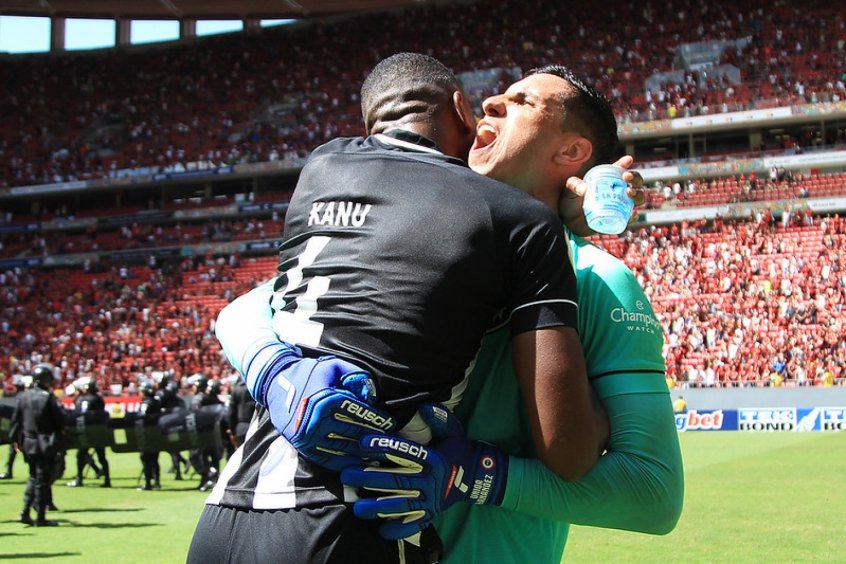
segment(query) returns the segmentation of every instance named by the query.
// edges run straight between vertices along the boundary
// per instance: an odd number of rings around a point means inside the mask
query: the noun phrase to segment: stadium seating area
[[[839,173],[805,176],[799,174],[780,176],[776,170],[769,177],[761,178],[754,174],[712,179],[693,179],[686,181],[667,182],[659,181],[655,189],[647,192],[647,208],[652,209],[672,206],[677,208],[713,206],[746,202],[776,202],[782,200],[805,198],[821,198],[846,195],[846,174]]]
[[[363,74],[383,55],[402,50],[429,52],[459,72],[493,68],[525,70],[544,63],[565,61],[609,95],[622,122],[846,99],[846,14],[835,2],[771,3],[760,0],[708,3],[679,0],[657,7],[648,3],[612,2],[604,10],[543,0],[509,1],[498,3],[425,4],[411,10],[303,26],[208,38],[184,45],[87,54],[3,58],[0,63],[0,187],[97,178],[120,178],[128,169],[154,171],[300,158],[329,137],[361,133],[357,89]],[[284,226],[279,210],[259,205],[256,213],[242,211],[232,196],[171,200],[164,197],[147,205],[71,209],[71,200],[37,215],[4,214],[0,236],[0,261],[98,252],[98,259],[72,267],[0,269],[0,383],[44,360],[59,364],[66,383],[84,374],[96,377],[104,390],[110,384],[130,385],[152,371],[172,369],[178,377],[201,371],[215,378],[231,373],[213,333],[215,315],[225,304],[275,272],[275,256],[250,256],[219,249],[185,257],[181,249],[208,243],[257,242],[269,251]],[[802,175],[776,170],[765,177],[752,175],[658,183],[648,194],[647,208],[685,208],[760,201],[775,202],[745,221],[703,221],[639,228],[620,237],[599,237],[596,241],[627,262],[647,292],[663,325],[668,381],[679,386],[845,386],[846,218],[811,215],[810,210],[781,211],[780,199],[846,196],[846,173]],[[680,44],[749,38],[747,46],[724,49],[720,62],[740,68],[741,84],[694,72],[645,93],[643,83],[654,73],[672,70]],[[290,193],[267,191],[254,194],[254,204],[288,201]],[[506,75],[491,89],[471,92],[477,103],[512,80]],[[846,142],[835,127],[825,144]],[[792,150],[819,140],[793,139]],[[124,253],[140,250],[130,262]],[[39,229],[16,229],[34,223]]]
[[[663,323],[668,377],[680,383],[705,386],[776,385],[821,385],[842,380],[846,349],[842,311],[846,297],[846,275],[843,271],[846,247],[846,221],[839,217],[791,216],[777,223],[768,211],[756,217],[742,223],[705,222],[645,228],[620,239],[605,238],[602,243],[621,258],[636,272]]]
[[[227,260],[208,257],[168,264],[158,268],[116,266],[103,272],[84,272],[78,269],[59,269],[51,271],[17,269],[0,274],[2,319],[0,343],[0,371],[7,375],[26,372],[32,362],[51,361],[60,367],[66,384],[82,374],[94,375],[103,387],[116,383],[126,386],[154,370],[173,369],[178,377],[201,371],[212,377],[229,374],[213,332],[213,320],[225,303],[272,275],[275,267],[274,259],[240,261],[236,255]]]
[[[187,245],[210,242],[222,242],[275,239],[282,231],[282,217],[278,211],[272,211],[259,218],[240,215],[225,218],[215,217],[215,210],[231,204],[232,198],[198,199],[192,202],[166,202],[154,208],[146,208],[127,206],[119,208],[68,209],[52,210],[38,216],[17,215],[6,221],[6,225],[48,222],[61,217],[88,218],[119,216],[136,219],[123,225],[98,226],[92,223],[84,229],[5,233],[0,238],[0,259],[46,256],[60,254],[156,248],[173,245]],[[647,209],[712,206],[744,202],[773,201],[801,198],[819,198],[846,195],[846,173],[807,176],[793,175],[779,179],[774,172],[770,177],[760,178],[755,175],[673,182],[658,182],[658,187],[647,192]],[[290,193],[272,191],[255,198],[252,203],[289,201]],[[174,220],[168,213],[190,211],[203,213],[191,219]],[[149,222],[148,212],[164,212],[166,216],[154,222]]]
[[[652,301],[664,328],[668,379],[681,385],[699,386],[846,385],[843,308],[846,303],[846,218],[797,214],[779,222],[767,211],[752,219],[735,223],[716,221],[645,227],[620,237],[603,237],[596,240],[632,267]],[[274,273],[275,258],[213,257],[209,256],[166,262],[156,267],[114,265],[98,273],[66,268],[47,271],[20,269],[0,273],[0,371],[8,376],[44,359],[60,364],[67,382],[83,374],[93,374],[104,385],[118,383],[126,386],[153,370],[174,369],[178,377],[201,370],[214,377],[231,373],[212,332],[214,319],[220,307]]]
[[[0,250],[0,258],[16,258],[46,256],[97,251],[117,251],[135,249],[152,249],[166,246],[187,245],[202,243],[277,239],[282,232],[283,222],[277,217],[269,219],[241,218],[204,223],[163,225],[134,223],[109,230],[89,229],[84,232],[68,234],[61,232],[10,235]]]
[[[460,72],[494,68],[525,70],[547,62],[566,62],[609,95],[622,122],[846,99],[842,74],[846,61],[844,14],[836,2],[773,3],[761,0],[709,3],[681,0],[661,5],[612,1],[599,11],[591,4],[561,5],[547,0],[512,0],[508,2],[437,5],[427,4],[409,11],[365,16],[298,28],[268,28],[259,33],[222,36],[173,47],[77,55],[16,57],[0,59],[0,187],[118,176],[123,169],[183,170],[192,163],[207,165],[287,159],[303,155],[329,137],[361,133],[357,88],[364,73],[382,56],[401,50],[429,52]],[[739,67],[742,81],[734,85],[722,77],[692,71],[680,82],[663,82],[647,94],[643,82],[654,73],[673,70],[680,44],[749,38],[747,46],[724,49],[721,62]],[[472,93],[477,102],[493,92],[485,90]],[[505,88],[507,76],[493,90]]]

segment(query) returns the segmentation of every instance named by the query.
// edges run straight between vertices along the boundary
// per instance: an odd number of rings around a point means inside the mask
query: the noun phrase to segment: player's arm
[[[684,484],[681,454],[669,395],[665,392],[623,394],[603,399],[611,430],[608,451],[582,479],[572,482],[562,480],[536,459],[510,458],[508,478],[501,506],[529,515],[581,525],[620,529],[653,534],[666,534],[674,528],[681,514]],[[618,378],[639,378],[640,374],[619,374]]]
[[[621,394],[603,399],[612,429],[609,450],[585,476],[577,481],[564,481],[538,460],[507,456],[493,445],[469,439],[464,435],[455,417],[431,407],[424,417],[433,429],[435,440],[426,448],[400,438],[389,441],[376,437],[362,439],[364,448],[384,466],[344,469],[341,477],[345,484],[373,491],[376,497],[363,497],[353,505],[356,515],[365,519],[385,518],[379,530],[385,538],[403,538],[419,530],[457,501],[498,506],[544,519],[653,534],[666,534],[675,527],[681,512],[683,496],[683,473],[677,434],[667,392]],[[619,378],[628,378],[639,374],[620,374]],[[438,415],[445,423],[431,420]]]
[[[582,350],[577,331],[572,327],[560,326],[541,330],[519,333],[513,337],[512,343],[515,368],[527,417],[530,425],[538,459],[554,473],[566,480],[577,480],[595,464],[600,453],[600,433],[591,399]]]
[[[515,299],[510,320],[514,365],[537,456],[544,464],[563,479],[574,480],[582,476],[597,460],[606,439],[595,413],[578,332],[578,297],[576,279],[563,229],[557,216],[546,207],[534,213],[542,215],[535,224],[522,232],[518,229],[509,244],[517,247],[513,271]]]
[[[333,356],[303,358],[298,348],[279,340],[273,326],[273,314],[270,305],[275,280],[271,280],[234,300],[221,311],[215,325],[215,333],[230,363],[245,379],[249,392],[259,405],[266,407],[276,430],[291,442],[301,455],[322,466],[336,470],[361,461],[356,439],[365,433],[392,431],[396,425],[394,418],[370,405],[375,402],[375,386],[366,371]]]

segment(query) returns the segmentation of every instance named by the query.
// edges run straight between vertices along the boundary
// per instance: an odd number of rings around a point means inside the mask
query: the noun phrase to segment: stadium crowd
[[[680,385],[696,386],[791,385],[830,385],[841,382],[846,354],[842,313],[846,295],[846,221],[838,216],[818,218],[802,214],[787,214],[779,220],[766,209],[746,222],[701,221],[664,227],[653,226],[628,233],[614,249],[637,274],[663,325],[668,379]]]
[[[214,208],[232,204],[232,198],[216,197],[195,202],[164,202],[143,208],[138,207],[75,209],[64,204],[58,209],[44,209],[37,215],[16,215],[8,211],[0,222],[8,225],[35,223],[47,224],[56,219],[75,219],[120,216],[127,219],[123,224],[98,225],[94,222],[73,230],[44,227],[39,231],[24,230],[0,234],[0,258],[46,257],[64,254],[141,249],[215,242],[273,240],[282,232],[283,220],[281,210],[274,208],[259,216],[239,215],[221,218]],[[745,174],[722,178],[701,178],[671,181],[657,181],[646,192],[646,209],[690,207],[828,197],[846,195],[846,173],[803,175],[774,168],[769,175]],[[287,202],[292,194],[286,191],[269,191],[253,198],[251,202]],[[169,211],[198,211],[190,220],[166,215]],[[151,221],[148,212],[165,212]],[[794,212],[809,214],[810,209]]]
[[[235,255],[228,260],[210,260],[201,270],[195,269],[191,258],[178,263],[166,263],[157,268],[113,266],[103,272],[15,270],[0,274],[3,289],[0,346],[4,374],[26,374],[39,362],[51,362],[60,368],[63,386],[85,376],[94,378],[103,390],[116,383],[126,388],[155,371],[172,371],[178,378],[199,372],[216,379],[229,374],[213,332],[213,319],[226,300],[251,288],[260,279],[251,277],[238,281],[232,272],[239,262]],[[183,282],[202,286],[189,296],[183,290]]]
[[[276,239],[282,231],[283,221],[275,211],[270,218],[245,218],[221,219],[191,224],[179,223],[168,225],[135,222],[112,229],[99,229],[93,226],[80,233],[57,231],[15,234],[8,234],[0,245],[0,257],[44,257],[66,254],[139,249],[150,249],[171,246],[205,243]],[[150,255],[154,262],[156,256]]]
[[[500,79],[471,91],[476,101],[505,88],[513,68],[525,70],[550,61],[565,61],[611,97],[621,123],[755,108],[846,100],[843,72],[846,56],[846,20],[837,5],[816,0],[800,4],[747,0],[701,4],[692,0],[677,0],[663,4],[615,2],[602,11],[589,4],[562,7],[548,0],[418,6],[408,10],[295,27],[267,28],[256,34],[236,34],[205,39],[201,42],[96,53],[14,57],[0,59],[0,172],[0,187],[121,176],[126,170],[155,171],[299,158],[330,137],[361,133],[357,88],[362,74],[385,53],[407,50],[431,53],[458,72],[503,69]],[[726,42],[718,61],[740,69],[740,83],[730,82],[724,74],[695,69],[644,91],[644,83],[652,75],[676,69],[681,44]]]
[[[845,385],[846,342],[842,310],[846,301],[846,217],[789,214],[779,217],[765,209],[745,221],[701,221],[639,228],[620,237],[600,237],[596,241],[627,262],[651,299],[664,331],[668,381],[678,386],[742,386]],[[50,361],[60,367],[65,384],[86,376],[95,378],[103,390],[114,384],[130,389],[153,371],[173,370],[176,379],[199,372],[215,380],[232,374],[213,335],[214,319],[221,306],[273,274],[275,257],[252,258],[207,256],[163,261],[157,266],[98,265],[100,271],[15,269],[0,273],[0,369],[8,386],[14,373],[26,373],[39,362]]]
[[[660,180],[655,182],[652,190],[646,192],[646,209],[659,209],[663,207],[696,207],[743,203],[748,202],[776,202],[782,200],[801,200],[811,198],[821,198],[846,195],[846,174],[838,173],[831,173],[823,175],[804,175],[773,167],[768,176],[760,176],[754,172],[721,178],[694,178],[670,182]]]

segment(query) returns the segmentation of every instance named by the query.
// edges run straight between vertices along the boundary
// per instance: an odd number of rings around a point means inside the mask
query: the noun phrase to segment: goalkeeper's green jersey
[[[444,563],[464,564],[473,562],[560,563],[568,534],[569,523],[663,534],[674,528],[680,514],[683,495],[682,463],[669,392],[666,386],[662,353],[663,333],[650,304],[630,270],[614,256],[573,235],[570,244],[578,282],[579,306],[579,330],[589,377],[608,414],[610,425],[609,449],[591,471],[578,482],[564,482],[535,459],[533,443],[522,405],[512,359],[509,331],[506,326],[486,336],[461,404],[455,410],[471,438],[495,443],[510,454],[508,481],[502,507],[455,504],[434,522],[445,546]]]

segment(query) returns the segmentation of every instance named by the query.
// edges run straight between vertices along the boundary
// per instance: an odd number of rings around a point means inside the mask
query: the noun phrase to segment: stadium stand
[[[846,61],[843,13],[835,3],[774,4],[758,0],[704,4],[683,0],[659,7],[615,1],[608,6],[611,17],[587,4],[562,7],[556,2],[532,0],[516,2],[430,5],[395,13],[366,15],[346,20],[217,37],[171,47],[76,55],[14,57],[0,60],[0,111],[5,118],[0,125],[0,183],[11,186],[101,178],[120,178],[131,170],[184,170],[237,163],[296,160],[329,137],[361,133],[356,90],[359,80],[380,55],[403,50],[429,52],[462,73],[488,69],[527,69],[549,61],[566,61],[610,96],[622,123],[760,108],[846,100],[846,88],[841,72]],[[714,44],[723,46],[711,57],[736,74],[699,69],[673,74],[681,57],[704,56]],[[499,81],[473,93],[477,101],[503,88],[510,78],[505,72]],[[461,30],[501,29],[503,33],[463,34]],[[836,131],[827,133],[826,145],[838,142]],[[686,54],[681,45],[699,45],[698,51]]]
[[[723,386],[820,385],[844,382],[842,368],[846,359],[842,310],[846,301],[846,218],[798,214],[779,221],[766,212],[742,222],[709,221],[643,227],[618,238],[604,236],[596,240],[632,267],[654,305],[665,332],[668,378],[682,386]],[[274,273],[274,256],[244,259],[232,254],[229,258],[209,256],[168,262],[158,267],[113,265],[100,273],[63,268],[46,271],[20,268],[0,273],[3,337],[0,341],[0,370],[10,375],[49,357],[61,365],[67,382],[92,373],[104,387],[117,382],[125,387],[149,371],[173,368],[178,376],[202,370],[214,376],[228,373],[212,333],[214,317],[224,304]]]
[[[750,109],[846,101],[842,72],[846,65],[846,23],[837,3],[772,4],[756,0],[704,4],[682,0],[660,6],[612,1],[609,14],[589,6],[530,0],[419,6],[413,9],[204,39],[168,47],[137,48],[99,53],[0,58],[0,149],[0,188],[102,178],[106,189],[91,195],[24,196],[0,218],[0,371],[7,379],[46,359],[60,366],[66,384],[83,375],[94,376],[104,391],[113,383],[126,389],[154,371],[173,369],[177,377],[201,371],[217,379],[230,371],[213,335],[214,317],[224,304],[275,272],[274,242],[280,237],[290,183],[213,188],[205,177],[179,186],[133,185],[133,175],[210,170],[216,167],[284,161],[292,167],[328,137],[361,133],[357,92],[361,76],[382,55],[401,50],[428,51],[461,73],[500,68],[498,79],[472,93],[477,102],[513,79],[508,70],[564,60],[610,95],[622,124]],[[706,387],[846,385],[846,332],[841,321],[846,291],[846,218],[778,203],[846,195],[846,173],[773,169],[770,175],[737,174],[658,180],[648,192],[647,210],[686,210],[724,205],[763,203],[746,218],[675,221],[638,227],[622,236],[595,239],[632,267],[654,305],[665,335],[669,384]],[[846,145],[843,124],[768,140],[759,151],[716,151],[699,156],[702,163]],[[673,75],[681,45],[700,44],[698,55],[726,42],[716,55],[718,64],[737,68],[740,78],[701,69]],[[501,33],[465,34],[466,30],[500,30],[503,20],[510,23]]]

